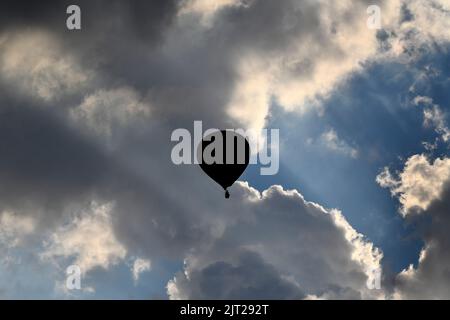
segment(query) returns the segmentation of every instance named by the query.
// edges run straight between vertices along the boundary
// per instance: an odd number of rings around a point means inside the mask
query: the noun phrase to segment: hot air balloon
[[[248,166],[250,157],[250,146],[248,140],[243,136],[231,130],[217,130],[203,138],[197,150],[197,159],[202,170],[225,190],[225,198],[229,199],[230,195],[228,189],[242,174]]]

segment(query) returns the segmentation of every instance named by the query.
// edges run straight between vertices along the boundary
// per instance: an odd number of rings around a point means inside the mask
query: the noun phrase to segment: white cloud
[[[448,0],[433,0],[432,2],[424,0],[412,0],[403,2],[406,3],[414,18],[410,21],[405,23],[401,26],[401,31],[405,33],[412,33],[409,31],[418,31],[413,33],[418,37],[419,43],[430,42],[434,41],[440,44],[450,41],[450,5]]]
[[[430,52],[435,50],[436,46],[446,43],[450,40],[449,23],[450,14],[448,8],[448,0],[442,0],[431,1],[423,0],[406,0],[400,1],[389,1],[396,6],[396,10],[387,12],[386,10],[382,10],[383,21],[386,22],[383,26],[389,35],[387,41],[389,50],[384,54],[384,58],[391,59],[398,62],[407,64],[416,61],[425,52]],[[385,19],[387,13],[391,16],[387,19]]]
[[[282,30],[281,39],[273,40],[279,45],[267,50],[251,48],[243,51],[236,65],[239,78],[234,90],[233,97],[228,107],[230,115],[253,127],[260,128],[262,120],[267,115],[271,100],[275,99],[285,109],[303,112],[314,106],[320,107],[320,101],[328,96],[353,73],[363,70],[364,63],[381,58],[386,58],[386,54],[380,54],[376,30],[369,29],[366,25],[368,17],[366,10],[368,6],[367,2],[346,0],[337,2],[324,1],[308,2],[288,1],[285,6],[289,12],[283,12],[284,16],[278,21],[274,19],[274,31]],[[399,20],[401,1],[383,1],[381,4],[383,24],[390,27]],[[254,103],[246,103],[253,99]],[[259,6],[255,5],[255,12]],[[290,41],[283,42],[284,38]],[[252,10],[251,4],[248,10]]]
[[[136,258],[133,263],[132,269],[132,273],[134,281],[137,282],[139,279],[141,273],[146,272],[151,270],[151,261],[147,259],[137,258]]]
[[[76,217],[67,225],[61,227],[54,233],[46,244],[45,251],[41,254],[44,259],[70,258],[74,259],[72,263],[78,265],[83,273],[85,273],[94,268],[101,267],[106,269],[124,259],[127,252],[126,248],[119,242],[115,236],[111,219],[112,203],[100,204],[93,202],[89,208]]]
[[[427,127],[433,127],[435,130],[441,137],[444,142],[448,142],[450,138],[450,130],[447,125],[445,115],[441,109],[437,105],[433,105],[433,107],[428,109],[424,109],[424,125]]]
[[[92,132],[107,140],[113,138],[113,133],[125,127],[130,124],[136,124],[140,119],[148,116],[150,111],[149,105],[142,101],[137,92],[130,88],[123,87],[110,90],[99,90],[85,97],[83,102],[77,107],[71,110],[71,117],[78,125],[87,127]]]
[[[366,27],[366,5],[354,1],[326,2],[319,1],[318,3],[298,2],[289,3],[290,11],[283,18],[275,22],[282,24],[276,26],[277,30],[284,30],[284,37],[291,40],[284,43],[279,47],[275,47],[269,51],[257,50],[249,50],[243,54],[236,65],[240,76],[236,86],[228,109],[232,116],[255,128],[259,129],[269,109],[271,99],[275,98],[281,106],[289,110],[306,111],[319,97],[323,97],[330,93],[340,81],[353,71],[360,70],[360,63],[376,53],[377,45],[375,33]],[[316,16],[318,20],[301,28],[297,19],[302,16],[306,21],[308,14],[312,17]],[[310,34],[306,34],[305,30],[309,30]]]
[[[416,210],[427,210],[431,203],[441,197],[445,184],[450,176],[450,158],[436,159],[432,164],[424,154],[411,156],[406,162],[403,171],[399,174],[398,178],[394,178],[387,167],[377,176],[376,180],[380,186],[390,189],[392,195],[398,197],[401,205],[401,214],[406,215]]]
[[[423,113],[424,119],[424,126],[433,128],[437,134],[439,134],[441,139],[445,142],[448,142],[450,139],[450,130],[448,127],[446,120],[446,115],[438,105],[433,103],[433,99],[431,97],[423,96],[418,95],[413,100],[414,105],[418,106],[423,105],[424,107]]]
[[[228,114],[232,117],[241,120],[245,126],[256,130],[263,129],[269,109],[271,96],[270,90],[272,74],[268,69],[267,63],[257,61],[257,59],[251,58],[241,64],[238,71],[239,75],[238,83],[232,95],[228,108]]]
[[[417,96],[413,99],[413,103],[417,106],[424,104],[426,106],[427,106],[433,105],[433,99],[431,97],[423,96]]]
[[[422,0],[402,1],[384,1],[379,4],[381,8],[382,27],[388,36],[386,40],[388,50],[380,52],[380,41],[377,37],[377,31],[366,27],[368,16],[366,12],[368,2],[347,0],[338,2],[320,1],[312,3],[304,1],[286,4],[292,17],[287,13],[281,21],[276,21],[274,25],[284,32],[282,37],[289,38],[294,35],[289,42],[273,41],[279,45],[268,50],[249,49],[241,51],[240,57],[235,65],[239,76],[228,109],[230,115],[251,127],[260,128],[269,109],[272,98],[286,109],[303,112],[314,106],[320,107],[320,101],[328,96],[355,72],[360,72],[367,63],[379,61],[395,61],[409,63],[420,57],[423,53],[433,51],[436,43],[441,44],[450,41],[450,15],[447,1],[441,0],[431,2]],[[296,19],[304,15],[317,18],[302,28],[297,28]],[[413,18],[410,22],[403,19],[404,4]],[[248,10],[252,10],[251,4]]]
[[[334,129],[330,129],[322,134],[321,139],[322,143],[330,150],[350,157],[353,158],[357,158],[358,156],[358,150],[352,147],[347,143],[339,138],[335,130]]]
[[[398,299],[450,299],[450,279],[448,268],[450,263],[449,236],[448,229],[450,225],[450,218],[448,214],[450,206],[450,158],[437,159],[433,161],[428,160],[424,155],[414,155],[407,160],[403,169],[399,174],[399,178],[394,178],[387,168],[377,178],[378,183],[384,187],[390,188],[393,195],[399,198],[401,205],[401,212],[406,219],[412,218],[411,213],[419,211],[426,219],[414,219],[419,234],[424,242],[424,246],[419,257],[417,267],[412,264],[396,276],[393,298]]]
[[[52,36],[44,32],[39,31],[27,32],[18,32],[2,34],[2,41],[0,41],[0,63],[1,77],[8,82],[15,84],[14,90],[19,89],[21,94],[38,97],[45,101],[50,101],[75,92],[80,89],[91,76],[89,72],[81,69],[77,60],[71,55],[63,50]]]
[[[35,221],[31,216],[27,216],[19,215],[14,212],[10,211],[5,211],[0,214],[0,244],[9,247],[15,247],[21,244],[22,241],[26,236],[31,234],[35,229]]]
[[[201,15],[202,19],[200,20],[206,25],[210,25],[215,13],[225,8],[232,6],[237,6],[244,5],[243,0],[183,0],[181,3],[178,15],[191,14],[193,13]]]

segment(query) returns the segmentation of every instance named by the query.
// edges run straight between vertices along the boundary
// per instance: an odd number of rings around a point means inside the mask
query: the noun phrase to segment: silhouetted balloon
[[[225,199],[230,197],[227,188],[231,186],[242,174],[248,166],[250,155],[250,148],[249,143],[245,137],[233,131],[227,130],[218,130],[203,138],[197,150],[197,158],[200,162],[200,166],[205,173],[225,189]]]

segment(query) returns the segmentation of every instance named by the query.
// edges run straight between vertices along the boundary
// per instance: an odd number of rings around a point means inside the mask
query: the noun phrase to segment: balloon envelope
[[[242,174],[248,166],[250,155],[250,148],[248,140],[243,136],[231,130],[218,130],[204,137],[197,150],[197,158],[199,161],[201,169],[211,178],[224,188],[226,192],[225,196],[228,198],[229,194],[227,188],[231,186]]]

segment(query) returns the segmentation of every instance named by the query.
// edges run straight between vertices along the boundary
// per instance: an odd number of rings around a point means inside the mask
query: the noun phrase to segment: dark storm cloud
[[[1,209],[31,209],[35,208],[37,213],[40,206],[48,210],[48,214],[55,213],[60,214],[62,207],[68,203],[82,199],[83,194],[88,194],[94,186],[104,179],[104,173],[110,170],[108,161],[104,155],[91,144],[72,131],[55,115],[45,111],[41,106],[25,99],[8,99],[7,94],[3,94],[0,99],[0,171],[0,203]]]
[[[189,281],[183,273],[177,274],[177,288],[183,296],[192,299],[235,299],[239,300],[244,299],[301,299],[305,297],[300,288],[296,285],[281,276],[277,270],[267,263],[256,253],[243,251],[239,255],[237,263],[233,265],[222,261],[214,263],[200,270],[196,270],[189,274]]]
[[[46,0],[41,1],[21,0],[5,0],[0,3],[0,29],[25,28],[34,28],[38,27],[67,36],[80,36],[81,32],[75,33],[69,32],[66,27],[66,20],[68,16],[66,9],[71,5],[77,5],[81,7],[82,19],[83,39],[87,40],[86,33],[91,36],[101,33],[110,33],[109,38],[124,36],[133,34],[143,40],[157,38],[163,35],[163,30],[171,22],[176,10],[178,1],[172,0],[135,0],[131,1],[117,0],[98,0],[94,1],[84,0],[73,1],[67,0],[56,1]]]

